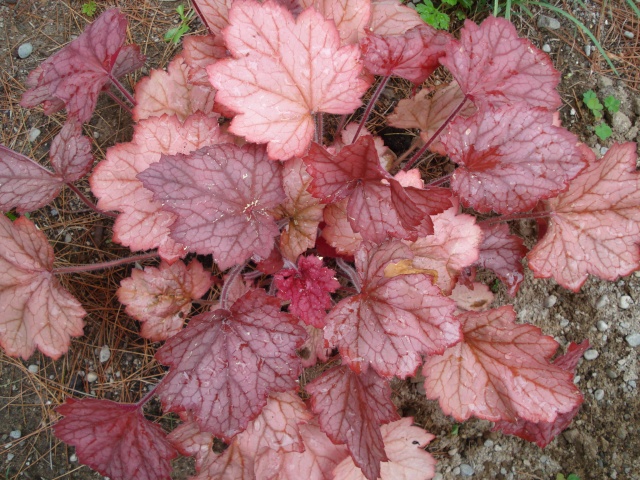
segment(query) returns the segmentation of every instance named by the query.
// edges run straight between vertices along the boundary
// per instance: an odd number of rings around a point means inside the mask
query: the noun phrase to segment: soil
[[[509,299],[500,285],[494,305],[514,304],[520,322],[532,323],[565,346],[588,338],[598,356],[593,360],[582,359],[576,380],[586,399],[572,426],[544,449],[514,437],[491,432],[491,422],[471,420],[459,426],[442,414],[436,402],[426,401],[419,382],[395,382],[395,400],[400,412],[437,436],[427,449],[438,459],[438,478],[523,479],[552,480],[559,474],[575,473],[582,479],[640,479],[640,409],[637,385],[640,373],[640,347],[631,348],[625,336],[640,332],[640,275],[632,275],[612,283],[590,279],[577,294],[566,290],[549,280],[534,279],[529,271],[516,299]],[[133,401],[141,397],[163,374],[163,369],[152,359],[156,346],[137,337],[137,323],[122,313],[113,293],[121,278],[127,276],[127,267],[107,272],[62,279],[65,284],[82,302],[89,313],[84,337],[74,340],[69,354],[56,361],[37,354],[25,362],[0,354],[0,470],[7,479],[94,479],[102,477],[77,463],[73,450],[54,438],[48,427],[58,418],[53,409],[69,395]],[[562,27],[555,31],[537,27],[536,19],[520,16],[513,18],[520,32],[539,46],[548,45],[553,61],[562,74],[561,92],[564,104],[561,110],[562,122],[600,155],[615,141],[639,141],[640,117],[640,76],[637,69],[640,35],[640,22],[622,0],[612,3],[586,2],[587,10],[575,9],[571,12],[596,34],[622,74],[618,78],[596,52],[586,56],[585,47],[591,41],[570,22],[556,15]],[[65,119],[62,114],[46,117],[37,109],[28,111],[18,106],[28,72],[80,32],[89,20],[80,13],[83,2],[0,1],[0,59],[2,143],[46,164],[47,147]],[[51,205],[30,216],[50,238],[60,263],[88,263],[126,256],[129,252],[110,241],[110,222],[91,213],[71,192],[65,192]],[[161,41],[163,34],[178,21],[174,11],[179,1],[98,1],[99,11],[107,5],[117,5],[130,17],[130,41],[140,44],[150,60],[139,76],[164,65],[178,49]],[[94,138],[95,157],[102,158],[107,147],[118,141],[126,141],[131,135],[129,115],[104,95],[92,120],[84,132]],[[593,89],[601,100],[611,94],[621,101],[620,114],[604,118],[613,128],[613,138],[603,141],[594,135],[595,120],[581,100],[583,92]],[[155,400],[145,411],[170,431],[176,419],[162,414]],[[533,245],[537,226],[531,221],[520,221],[511,226]],[[194,473],[189,459],[177,461],[173,478],[184,479]],[[34,52],[24,60],[17,57],[17,48],[30,41]],[[111,357],[101,363],[100,352],[106,344]],[[41,132],[31,143],[28,138],[35,128]],[[97,374],[96,382],[88,382],[90,371]],[[137,81],[133,75],[125,85],[130,88]],[[494,278],[487,275],[483,279],[493,286]]]

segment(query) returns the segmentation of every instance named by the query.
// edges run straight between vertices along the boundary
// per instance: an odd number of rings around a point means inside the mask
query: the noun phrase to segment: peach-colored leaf
[[[207,26],[211,35],[219,35],[229,22],[229,11],[234,0],[194,0],[193,3],[196,10],[203,23]]]
[[[145,58],[140,52],[139,47],[132,45],[124,46],[127,24],[126,17],[115,8],[107,10],[88,26],[82,34],[58,52],[51,56],[30,73],[26,83],[29,88],[22,97],[21,106],[29,108],[43,104],[45,114],[49,115],[66,106],[69,117],[83,123],[90,119],[96,106],[98,95],[112,80],[138,69],[143,65]]]
[[[66,443],[75,447],[79,461],[113,480],[171,480],[171,460],[177,456],[177,452],[167,440],[166,434],[160,426],[151,422],[145,418],[137,405],[125,405],[105,400],[88,399],[76,400],[69,398],[55,410],[65,417],[53,426],[54,435]]]
[[[431,454],[425,451],[424,447],[436,437],[417,426],[412,426],[414,418],[406,417],[399,420],[381,426],[381,431],[384,443],[384,449],[390,461],[381,463],[380,480],[428,480],[433,478],[435,474],[436,461]],[[360,469],[356,467],[351,457],[347,457],[334,469],[334,480],[365,480],[366,478]]]
[[[523,102],[535,107],[542,107],[551,111],[556,109],[562,104],[556,88],[560,80],[560,74],[553,66],[549,56],[536,48],[529,40],[518,38],[516,30],[512,23],[502,18],[489,17],[479,26],[469,20],[465,21],[460,41],[451,41],[447,47],[447,55],[441,59],[441,63],[451,72],[465,94],[479,106],[498,106],[518,102]]]
[[[175,116],[152,117],[137,123],[132,141],[127,143],[122,143],[108,149],[105,160],[99,163],[90,178],[92,191],[98,199],[98,207],[105,210],[116,210],[122,212],[118,217],[114,226],[114,241],[130,247],[132,251],[153,249],[159,247],[160,254],[166,261],[174,261],[185,254],[184,248],[169,238],[169,228],[175,220],[174,215],[161,209],[161,203],[153,200],[153,193],[145,188],[136,176],[161,159],[162,154],[171,155],[190,152],[202,147],[227,141],[228,136],[221,133],[216,116],[196,114],[182,122]]]
[[[402,35],[408,30],[424,24],[416,10],[404,4],[399,0],[371,0],[371,15],[368,29],[372,32],[378,35]]]
[[[158,268],[152,267],[145,267],[144,271],[134,268],[130,277],[122,280],[121,285],[117,292],[119,301],[126,306],[125,312],[143,323],[141,328],[140,335],[153,341],[165,340],[179,332],[191,310],[191,301],[200,298],[208,291],[212,284],[210,273],[204,271],[203,267],[197,260],[193,260],[188,267],[181,261],[177,261],[172,265],[162,262]]]
[[[250,0],[236,0],[230,11],[230,25],[223,32],[226,44],[235,59],[221,60],[208,67],[211,82],[218,90],[216,101],[237,112],[230,126],[230,132],[243,136],[251,142],[268,144],[267,150],[270,158],[282,160],[304,153],[312,139],[314,130],[313,114],[320,112],[343,114],[351,113],[361,105],[360,98],[369,86],[360,76],[359,49],[355,45],[341,47],[339,34],[333,22],[325,19],[315,9],[307,9],[295,19],[287,9],[269,0],[263,4]]]
[[[237,442],[233,441],[225,451],[217,455],[211,451],[204,459],[197,475],[189,478],[192,480],[255,480],[253,458],[241,449]]]
[[[324,333],[323,329],[319,329],[306,324],[305,328],[307,332],[307,339],[298,352],[304,368],[308,368],[316,365],[318,361],[326,362],[330,356],[332,350],[324,339]]]
[[[53,273],[54,252],[45,235],[27,218],[21,217],[12,222],[5,215],[0,215],[0,344],[8,355],[21,357],[26,360],[37,350],[56,360],[69,349],[70,338],[83,335],[83,317],[87,314],[78,301],[67,290],[62,287]]]
[[[353,255],[359,247],[363,240],[360,233],[354,232],[348,217],[347,210],[348,198],[328,205],[324,208],[324,220],[326,225],[322,230],[322,236],[339,254],[348,255]]]
[[[539,327],[515,324],[515,312],[510,305],[484,312],[467,312],[458,316],[462,324],[464,338],[462,342],[448,349],[441,355],[430,356],[426,361],[422,371],[425,378],[425,390],[429,399],[438,399],[444,414],[453,416],[457,421],[463,421],[472,416],[493,421],[503,420],[514,421],[519,418],[535,422],[553,422],[559,414],[569,412],[582,402],[582,396],[573,382],[573,374],[549,362],[559,344],[550,337],[542,335]]]
[[[479,311],[488,310],[495,297],[487,285],[478,282],[474,282],[470,285],[474,288],[470,288],[469,286],[458,283],[452,291],[450,297],[450,298],[455,301],[457,309],[464,311]]]
[[[196,469],[199,472],[205,463],[209,455],[213,455],[212,449],[214,438],[212,434],[201,430],[198,424],[188,415],[184,413],[179,415],[185,421],[167,435],[167,439],[178,451],[182,455],[195,457]]]
[[[537,277],[553,277],[560,285],[577,292],[591,274],[610,281],[640,269],[640,176],[636,170],[637,153],[634,142],[620,145],[616,143],[600,160],[591,162],[588,168],[571,182],[568,190],[549,201],[550,220],[546,234],[528,255],[529,265]]]
[[[333,20],[338,31],[343,45],[354,44],[365,35],[365,29],[369,22],[370,18],[371,4],[371,0],[303,0],[299,3],[305,8],[312,7],[319,12],[328,20]]]

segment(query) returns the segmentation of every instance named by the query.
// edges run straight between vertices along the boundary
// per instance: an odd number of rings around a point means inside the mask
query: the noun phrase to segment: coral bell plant
[[[495,422],[495,428],[545,446],[571,422],[583,399],[572,378],[587,341],[554,358],[559,344],[534,326],[517,323],[513,307],[489,308],[492,293],[474,280],[476,269],[492,270],[515,296],[523,279],[523,257],[536,277],[553,277],[561,286],[577,292],[590,274],[610,281],[640,268],[640,192],[634,144],[615,145],[599,160],[556,120],[559,75],[548,58],[503,19],[490,17],[479,26],[467,20],[458,39],[424,24],[416,12],[394,0],[311,1],[197,0],[193,4],[209,35],[185,37],[183,50],[162,70],[154,70],[129,93],[117,78],[144,65],[138,47],[125,44],[126,19],[115,9],[107,10],[78,37],[30,73],[21,106],[42,107],[47,115],[65,108],[68,120],[49,148],[52,171],[5,147],[0,148],[0,210],[22,213],[44,207],[66,186],[87,200],[73,183],[89,173],[97,211],[114,218],[113,240],[140,254],[111,264],[160,257],[159,265],[134,270],[116,292],[127,313],[141,322],[140,335],[162,343],[154,358],[169,369],[155,389],[135,404],[71,398],[56,409],[62,417],[53,427],[56,436],[75,448],[80,461],[114,480],[170,479],[171,460],[179,454],[195,456],[197,479],[291,479],[306,471],[310,479],[429,479],[435,475],[435,460],[423,448],[434,437],[396,413],[389,381],[423,374],[425,394],[458,422],[474,417]],[[55,359],[67,352],[71,338],[82,335],[85,309],[58,281],[58,276],[110,265],[56,267],[53,247],[28,217],[0,221],[0,343],[7,354],[27,359],[37,350]],[[420,131],[421,147],[399,159],[367,129],[368,119],[390,77],[401,77],[415,84],[415,96],[400,101],[386,124]],[[132,112],[135,123],[132,140],[112,146],[94,168],[90,141],[81,133],[103,91]],[[169,434],[143,416],[143,405],[157,394],[165,412],[178,412],[183,422]],[[415,166],[429,150],[448,157],[456,168],[427,184]],[[538,218],[544,232],[531,251],[508,229],[508,220]],[[192,302],[208,295],[215,282],[223,287],[212,308],[190,318]],[[454,77],[448,85],[420,87],[441,66]],[[221,454],[211,450],[214,437],[229,444]],[[357,124],[345,119],[363,106]],[[203,268],[204,257],[211,256],[214,268]]]

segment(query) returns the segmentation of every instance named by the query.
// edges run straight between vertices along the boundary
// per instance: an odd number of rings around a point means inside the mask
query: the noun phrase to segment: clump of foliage
[[[181,4],[176,7],[176,11],[178,15],[180,20],[179,25],[170,29],[166,32],[164,36],[164,40],[171,43],[178,44],[182,38],[189,30],[189,25],[195,14],[192,10],[185,14],[184,5]]]
[[[90,2],[83,3],[82,7],[81,8],[83,14],[91,18],[94,16],[97,10],[97,5],[95,1],[93,0],[88,1]]]
[[[197,478],[295,478],[303,471],[313,478],[428,479],[435,475],[435,460],[423,449],[434,437],[398,414],[391,397],[390,379],[423,375],[427,398],[438,400],[444,412],[461,422],[473,416],[495,422],[495,429],[546,445],[571,422],[583,399],[572,378],[588,342],[572,344],[557,358],[558,343],[532,325],[518,324],[512,305],[493,308],[490,288],[475,281],[476,269],[491,269],[515,296],[524,277],[523,257],[537,277],[554,278],[560,285],[577,292],[590,274],[612,280],[640,268],[640,193],[634,144],[613,145],[601,160],[555,121],[560,76],[546,55],[518,35],[507,20],[490,17],[480,25],[467,21],[458,39],[425,25],[415,11],[392,1],[302,3],[289,8],[277,2],[198,0],[193,4],[210,34],[184,37],[184,48],[164,70],[154,70],[129,93],[117,79],[144,65],[138,47],[125,44],[126,19],[115,9],[106,10],[84,33],[29,74],[23,107],[42,106],[48,115],[65,108],[68,121],[51,145],[49,170],[17,152],[0,146],[0,209],[22,213],[42,208],[65,187],[83,195],[73,184],[89,172],[95,210],[115,218],[113,240],[140,253],[121,262],[160,257],[158,265],[134,270],[116,292],[127,313],[141,322],[141,336],[163,343],[155,358],[169,369],[156,388],[134,405],[94,399],[69,399],[56,410],[63,418],[53,426],[56,436],[75,447],[80,461],[115,480],[170,478],[170,460],[179,454],[196,457]],[[53,248],[30,219],[0,217],[0,225],[0,339],[7,354],[27,359],[36,349],[55,359],[65,354],[73,337],[82,335],[85,309],[59,282],[58,276],[115,264],[56,267]],[[400,103],[386,122],[393,127],[419,130],[422,146],[402,162],[367,127],[367,119],[391,76],[405,78],[419,87],[442,65],[456,80],[437,88],[424,87]],[[134,134],[130,142],[113,145],[96,167],[81,125],[92,117],[98,95],[114,86],[132,107]],[[427,150],[446,155],[458,168],[427,183],[415,166]],[[167,412],[177,412],[184,422],[169,434],[143,416],[143,406],[156,394]],[[547,229],[530,251],[505,222],[534,217]],[[193,302],[210,295],[213,283],[224,284],[211,309],[190,317]],[[357,124],[346,118],[358,110],[375,76],[380,78]],[[214,436],[229,444],[223,454],[212,451]],[[215,267],[207,270],[194,254],[212,257]]]
[[[430,0],[424,0],[416,5],[416,9],[422,19],[429,25],[437,29],[445,30],[449,31],[452,11],[460,21],[467,17],[464,11],[468,11],[473,5],[472,0],[442,0],[438,7]]]
[[[605,107],[611,115],[619,111],[620,101],[612,95],[607,96],[604,100],[604,106],[599,100],[596,93],[592,89],[583,94],[583,100],[585,104],[589,109],[597,120],[602,119],[603,115],[603,111]],[[611,127],[605,122],[603,121],[594,128],[594,131],[601,140],[607,140],[613,133]]]

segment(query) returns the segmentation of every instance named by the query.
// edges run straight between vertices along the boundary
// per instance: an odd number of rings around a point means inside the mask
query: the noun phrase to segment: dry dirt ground
[[[515,302],[506,297],[501,286],[495,304],[514,303],[520,319],[540,327],[564,346],[588,338],[598,355],[594,360],[581,360],[578,383],[585,396],[584,405],[570,428],[544,450],[517,438],[491,432],[491,423],[477,420],[458,425],[442,414],[435,402],[426,401],[417,383],[394,383],[397,405],[403,415],[414,415],[416,423],[438,436],[427,449],[438,459],[438,478],[555,479],[558,473],[575,473],[582,479],[640,479],[640,409],[637,383],[640,375],[640,348],[630,346],[625,337],[640,332],[640,276],[632,275],[613,283],[591,280],[576,294],[563,289],[552,281],[537,280],[528,275]],[[69,395],[135,401],[160,379],[163,371],[153,360],[154,346],[137,337],[137,324],[123,313],[113,295],[120,279],[128,274],[126,268],[63,278],[65,285],[80,299],[89,313],[84,337],[74,340],[70,353],[55,362],[38,354],[27,361],[12,359],[0,353],[0,476],[6,479],[93,479],[102,477],[77,463],[73,450],[55,439],[48,428],[57,418],[53,409]],[[537,27],[537,20],[518,15],[514,19],[520,31],[539,46],[547,45],[554,63],[562,73],[562,122],[600,153],[615,141],[639,141],[640,115],[640,73],[640,22],[623,0],[586,2],[586,8],[555,2],[587,25],[609,52],[621,74],[618,78],[595,52],[587,56],[584,47],[594,45],[577,27],[559,16],[562,26],[557,31]],[[81,1],[0,0],[0,93],[1,143],[46,163],[47,146],[64,121],[62,114],[47,118],[38,109],[27,111],[18,106],[28,71],[76,36],[89,20],[81,14]],[[126,256],[129,252],[110,242],[110,222],[90,212],[69,192],[64,192],[52,205],[32,214],[32,218],[51,240],[60,264],[96,262]],[[99,11],[116,4],[129,16],[130,40],[139,44],[150,59],[140,75],[165,64],[178,49],[161,41],[164,33],[178,21],[174,9],[180,2],[149,0],[97,1]],[[95,157],[102,158],[107,147],[132,135],[128,115],[105,95],[85,133],[94,138]],[[601,99],[612,94],[621,101],[621,115],[604,117],[614,130],[613,138],[602,142],[593,134],[594,119],[581,101],[583,92],[593,88]],[[158,404],[152,401],[145,412],[171,430],[174,419],[161,415]],[[523,221],[511,226],[529,239],[535,238],[535,224]],[[173,478],[186,479],[192,468],[189,461],[179,461]],[[17,47],[31,42],[34,52],[24,60],[17,57]],[[101,364],[99,354],[105,344],[110,352],[110,359]],[[98,374],[95,383],[86,381],[89,371]],[[136,79],[132,76],[125,85],[131,87]]]

